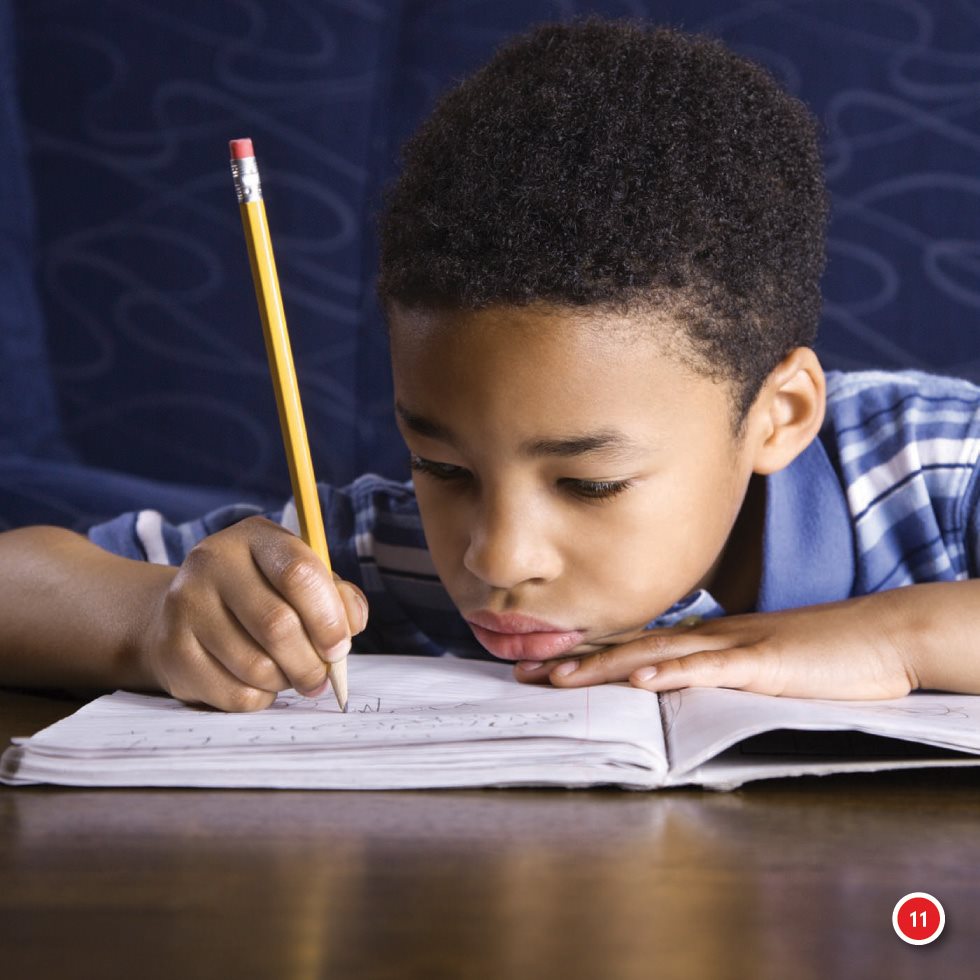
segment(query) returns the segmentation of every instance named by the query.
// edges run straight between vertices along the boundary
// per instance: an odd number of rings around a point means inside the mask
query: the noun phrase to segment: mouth
[[[467,622],[478,641],[494,656],[508,660],[545,660],[560,656],[582,642],[586,632],[582,630],[569,630],[535,618],[516,613],[498,614],[487,611],[479,611],[466,616]]]

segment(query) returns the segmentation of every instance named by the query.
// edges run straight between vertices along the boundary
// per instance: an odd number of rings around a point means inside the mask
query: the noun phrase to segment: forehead
[[[550,307],[494,307],[476,311],[393,311],[390,316],[392,361],[397,401],[412,414],[445,424],[449,414],[456,425],[499,429],[533,438],[565,428],[572,430],[612,426],[635,435],[650,427],[679,429],[693,420],[728,426],[728,404],[726,388],[694,373],[670,348],[677,327],[667,321],[601,314]]]
[[[597,358],[607,367],[640,356],[657,360],[664,368],[670,336],[677,331],[667,319],[622,316],[560,307],[538,305],[523,307],[497,306],[474,311],[392,310],[389,316],[392,356],[397,368],[399,361],[470,362],[478,355],[497,364],[511,360],[522,363],[531,352],[546,360],[540,365],[574,374],[584,358]]]

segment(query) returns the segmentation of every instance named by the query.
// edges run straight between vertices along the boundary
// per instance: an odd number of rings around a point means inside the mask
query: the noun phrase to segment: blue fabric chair
[[[244,3],[228,0],[195,4],[0,0],[0,528],[44,521],[79,527],[130,507],[151,505],[178,519],[230,499],[276,500],[288,494],[288,481],[227,157],[227,140],[251,135],[258,154],[318,477],[340,483],[365,470],[405,476],[405,458],[392,422],[384,326],[375,298],[375,220],[382,187],[397,173],[398,147],[448,85],[483,62],[499,42],[534,23],[594,13],[636,17],[712,33],[765,65],[822,118],[833,207],[820,353],[829,367],[915,367],[980,379],[980,248],[977,244],[980,156],[980,18],[970,5],[819,1],[763,5],[751,0],[652,0],[589,2],[530,0]]]

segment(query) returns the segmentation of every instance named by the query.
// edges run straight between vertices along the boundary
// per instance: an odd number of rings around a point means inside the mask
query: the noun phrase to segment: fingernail
[[[352,645],[350,637],[346,637],[327,650],[323,656],[324,660],[329,663],[333,663],[343,659],[348,655],[351,649]]]
[[[523,661],[518,663],[518,667],[523,671],[531,672],[538,670],[544,665],[544,661]]]
[[[367,601],[363,595],[357,590],[354,594],[357,601],[360,612],[360,620],[357,632],[363,631],[367,624],[369,612]]]
[[[368,616],[368,606],[365,598],[360,591],[349,583],[342,583],[339,591],[348,623],[352,634],[358,634],[366,627]]]
[[[573,672],[579,668],[579,661],[567,661],[554,668],[552,673],[557,676],[562,677],[570,675]]]
[[[658,674],[658,668],[655,666],[647,666],[638,669],[634,673],[634,677],[641,682],[646,682],[651,680]]]

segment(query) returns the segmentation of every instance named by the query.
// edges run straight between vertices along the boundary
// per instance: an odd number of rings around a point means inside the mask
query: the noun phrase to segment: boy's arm
[[[549,681],[557,687],[574,687],[624,680],[653,692],[696,686],[727,687],[775,695],[837,699],[872,699],[900,697],[917,688],[980,694],[980,579],[915,585],[838,602],[782,611],[722,617],[693,626],[640,631],[616,645],[576,660],[516,667],[516,676],[523,681]]]
[[[326,662],[347,655],[351,633],[363,629],[368,610],[362,593],[349,583],[335,582],[323,564],[298,537],[264,518],[248,518],[204,539],[190,551],[179,569],[117,557],[68,530],[46,527],[25,528],[0,534],[0,684],[164,690],[183,700],[201,702],[228,710],[248,710],[268,706],[277,691],[290,687],[309,694],[320,693],[327,681]]]
[[[160,689],[140,655],[140,645],[153,611],[178,569],[123,558],[110,554],[76,533],[57,527],[27,527],[0,534],[0,683],[28,686],[44,685],[89,688],[124,687],[137,690]]]

